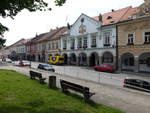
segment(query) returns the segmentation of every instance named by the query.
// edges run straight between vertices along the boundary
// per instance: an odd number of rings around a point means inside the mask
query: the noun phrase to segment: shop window
[[[147,66],[150,67],[150,56],[147,60]]]
[[[124,65],[127,66],[134,66],[134,57],[132,57],[124,59]]]
[[[132,58],[129,58],[129,64],[130,66],[134,66],[134,57],[130,57]]]

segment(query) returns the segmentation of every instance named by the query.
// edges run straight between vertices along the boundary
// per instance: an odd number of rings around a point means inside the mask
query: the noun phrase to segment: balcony
[[[96,48],[96,45],[91,45],[91,48]]]
[[[86,49],[87,47],[87,45],[83,45],[83,49]]]
[[[71,50],[75,49],[73,48],[75,47],[70,47]]]
[[[63,50],[66,50],[66,47],[63,47]]]
[[[110,44],[104,44],[104,47],[110,47]]]

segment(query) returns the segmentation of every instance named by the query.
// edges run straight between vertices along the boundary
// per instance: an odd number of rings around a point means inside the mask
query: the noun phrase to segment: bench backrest
[[[42,74],[34,71],[30,71],[30,75],[33,76],[37,77],[42,78]]]
[[[87,87],[86,87],[73,83],[63,80],[60,80],[61,85],[66,87],[70,89],[72,89],[79,92],[89,92],[89,88]]]

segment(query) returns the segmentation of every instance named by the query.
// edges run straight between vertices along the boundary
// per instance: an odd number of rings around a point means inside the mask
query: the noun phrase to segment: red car
[[[94,66],[94,69],[97,71],[110,72],[115,72],[116,68],[112,65],[108,64],[102,64],[98,66]]]

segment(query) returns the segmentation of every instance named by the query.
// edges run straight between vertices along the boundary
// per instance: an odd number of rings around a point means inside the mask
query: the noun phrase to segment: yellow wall
[[[146,19],[137,20],[131,21],[118,25],[118,40],[119,56],[120,56],[125,53],[129,52],[133,54],[134,56],[138,56],[143,53],[146,52],[150,52],[150,44],[144,44],[144,32],[146,31],[150,31],[150,18],[146,18]],[[134,33],[135,34],[134,41],[134,45],[127,45],[128,40],[128,36],[126,36],[130,33]]]

